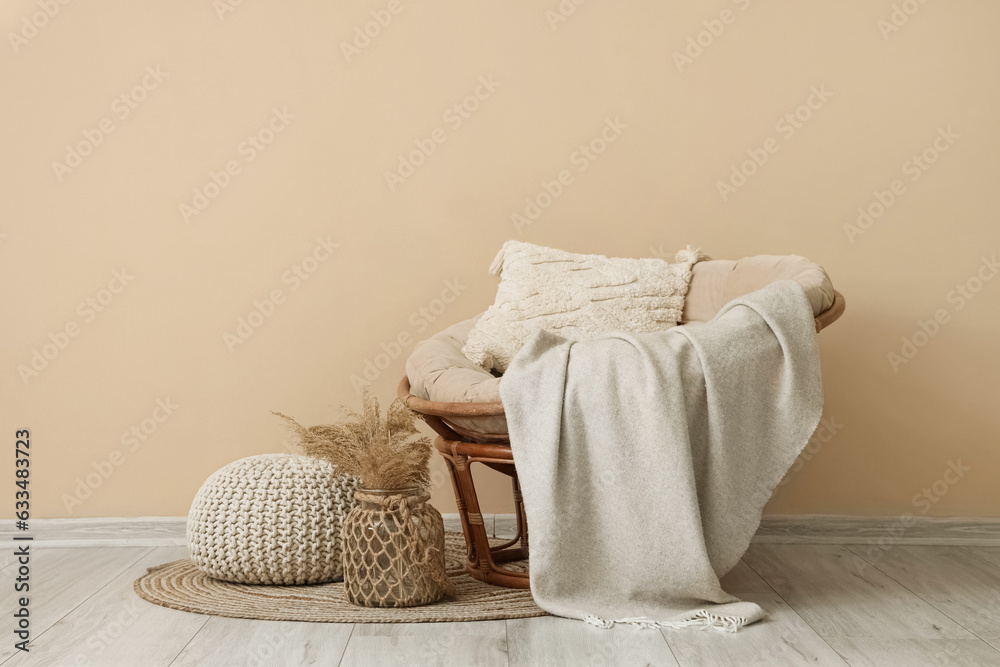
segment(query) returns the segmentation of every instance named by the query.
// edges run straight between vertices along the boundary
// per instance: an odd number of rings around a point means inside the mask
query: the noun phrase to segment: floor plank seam
[[[839,590],[818,584],[812,587],[821,597],[800,597],[797,587],[803,573],[827,571],[810,568],[794,576],[787,570],[774,568],[777,553],[789,563],[801,557],[815,560],[849,583],[848,589],[861,600],[868,600],[872,591],[899,601],[903,608],[926,606],[925,621],[936,617],[945,630],[932,631],[926,623],[891,622],[883,629],[898,640],[900,649],[928,657],[938,649],[957,650],[966,660],[975,655],[981,663],[1000,664],[1000,647],[993,645],[992,626],[978,619],[975,610],[991,608],[984,600],[983,586],[990,586],[995,572],[1000,578],[1000,565],[993,558],[999,551],[956,545],[933,547],[898,545],[901,549],[885,560],[866,552],[865,545],[799,545],[752,547],[741,564],[747,568],[739,578],[754,576],[760,580],[751,587],[734,584],[733,590],[745,591],[744,599],[761,596],[760,604],[767,602],[774,609],[763,637],[782,635],[776,648],[784,659],[802,660],[824,647],[829,653],[824,664],[849,664],[863,654],[892,655],[893,647],[878,645],[879,640],[869,638],[866,627],[828,625],[823,614],[823,599]],[[87,637],[77,629],[78,618],[88,616],[80,610],[102,596],[101,609],[132,590],[127,573],[146,558],[154,566],[151,556],[158,548],[133,546],[108,558],[87,546],[65,555],[50,550],[51,559],[43,563],[49,572],[64,572],[76,563],[95,565],[93,574],[85,567],[86,581],[74,581],[73,592],[54,609],[43,630],[34,635],[32,644],[45,653],[46,645],[67,645],[67,638]],[[172,636],[175,640],[158,652],[155,664],[178,667],[198,658],[217,634],[210,632],[212,617],[182,623],[183,632],[169,633],[154,629],[156,638]],[[549,649],[560,633],[537,635],[538,626],[514,624],[516,650],[512,651],[510,620],[503,621],[503,660],[490,648],[491,664],[519,667],[533,663]],[[600,635],[579,635],[591,649],[590,656],[604,656],[616,661],[643,652],[647,661],[668,663],[654,636],[639,639],[626,633],[602,631]],[[358,625],[352,623],[345,641],[322,649],[305,649],[305,654],[331,665],[376,664],[383,649],[375,646]],[[657,632],[675,666],[686,667],[698,664],[715,650],[689,646],[682,635]],[[413,658],[428,640],[437,647],[439,659],[455,659],[458,648],[438,645],[419,633],[402,646],[386,650]],[[767,659],[770,644],[751,641],[726,650],[737,651],[750,664]],[[223,634],[225,650],[240,648],[242,641],[235,636]],[[762,572],[772,573],[796,604],[792,604]],[[0,665],[22,664],[23,657],[16,652],[0,660]],[[565,648],[579,653],[584,646],[578,642]],[[490,635],[498,645],[501,638],[498,627]],[[865,565],[872,568],[868,577],[858,577]],[[174,648],[184,634],[190,637],[178,650]],[[964,599],[952,598],[964,591],[973,597]],[[924,574],[945,573],[925,581]],[[760,572],[751,565],[750,559],[762,567]],[[259,626],[251,626],[250,633],[258,633]],[[956,572],[948,568],[954,560]],[[127,558],[134,548],[133,561]],[[981,584],[975,591],[969,586]],[[529,634],[517,636],[518,630]],[[809,623],[803,612],[813,619]],[[134,652],[134,641],[128,648]],[[474,632],[468,638],[480,636]]]
[[[678,657],[674,650],[673,646],[666,635],[666,628],[660,628],[659,631],[660,634],[667,646],[667,648],[672,658],[678,667],[684,667],[684,665]]]
[[[193,634],[185,644],[171,660],[166,667],[171,667],[185,651],[206,626],[212,617],[208,616],[205,620]]]
[[[339,667],[343,666],[343,662],[349,648],[351,642],[353,638],[354,633],[357,627],[356,623],[352,625],[351,630],[345,643],[343,649],[339,658],[336,664]]]
[[[841,658],[845,665],[849,665],[844,655],[837,651],[835,647],[827,641],[827,637],[805,619],[800,613],[771,583],[765,576],[753,568],[751,564],[741,557],[741,561],[763,581],[771,590],[802,622],[805,626],[810,628],[823,643]]]
[[[993,568],[1000,572],[1000,565],[993,561],[977,553],[971,548],[963,545],[959,547],[966,552],[989,565]]]
[[[84,598],[79,603],[57,619],[53,621],[50,625],[34,635],[33,644],[46,633],[56,628],[59,624],[103,590],[129,569],[134,566],[137,562],[154,551],[156,547],[149,547],[121,570],[111,576],[106,582]],[[16,653],[4,660],[1,664],[5,664],[16,656]]]
[[[994,647],[987,641],[972,629],[967,627],[961,622],[936,605],[931,601],[926,599],[921,595],[915,591],[911,590],[908,586],[894,577],[887,571],[878,565],[878,562],[873,562],[869,559],[865,558],[852,549],[848,550],[867,561],[870,565],[927,605],[934,609],[947,618],[966,631],[978,640],[999,654],[1000,651]],[[958,641],[953,638],[948,638],[952,641]]]

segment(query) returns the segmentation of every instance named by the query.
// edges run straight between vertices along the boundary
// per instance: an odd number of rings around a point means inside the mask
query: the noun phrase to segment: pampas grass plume
[[[429,486],[430,438],[420,436],[415,424],[416,415],[398,399],[394,400],[383,416],[377,398],[365,390],[361,411],[343,408],[344,418],[340,423],[305,427],[292,418],[279,412],[272,412],[284,420],[305,454],[329,461],[343,472],[360,478],[365,487],[373,489],[399,489]]]

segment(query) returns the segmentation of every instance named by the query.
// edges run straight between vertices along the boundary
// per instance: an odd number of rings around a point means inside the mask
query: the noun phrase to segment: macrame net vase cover
[[[343,530],[344,585],[347,599],[354,604],[371,607],[408,607],[432,603],[454,593],[454,588],[446,574],[444,558],[444,526],[440,513],[427,503],[428,493],[419,489],[380,491],[358,488],[357,493],[358,505],[353,508],[345,520]]]
[[[290,454],[269,454],[245,458],[226,465],[207,479],[194,499],[187,522],[187,538],[191,561],[210,577],[237,583],[285,585],[318,584],[332,581],[342,574],[341,531],[345,516],[356,504],[354,497],[357,479],[339,473],[336,467],[322,459]]]

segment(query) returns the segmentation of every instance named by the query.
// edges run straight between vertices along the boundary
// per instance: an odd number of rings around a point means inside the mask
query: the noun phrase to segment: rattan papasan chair
[[[499,392],[500,378],[468,360],[461,352],[476,317],[456,324],[416,345],[407,362],[407,375],[399,384],[398,395],[408,407],[424,416],[426,421],[437,433],[435,447],[446,461],[454,487],[459,513],[468,550],[466,569],[471,576],[487,583],[514,588],[529,588],[528,571],[505,569],[503,563],[529,558],[528,528]],[[802,286],[811,304],[818,332],[838,319],[845,309],[844,297],[835,290],[824,269],[803,257],[760,255],[737,260],[710,260],[695,264],[681,323],[709,321],[727,302],[779,280],[794,280]],[[479,463],[512,477],[517,533],[511,541],[491,547],[470,469],[471,463]]]

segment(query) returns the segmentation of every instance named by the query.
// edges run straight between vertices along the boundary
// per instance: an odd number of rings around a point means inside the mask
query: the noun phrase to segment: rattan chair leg
[[[466,531],[466,539],[470,546],[470,552],[469,565],[478,571],[487,572],[491,569],[489,537],[486,531],[484,519],[479,506],[468,458],[460,455],[453,454],[453,464],[456,483],[461,492],[464,508],[459,508],[464,517],[463,527]]]
[[[458,513],[467,547],[466,562],[473,562],[475,557],[474,545],[472,539],[470,539],[471,532],[466,513],[465,501],[460,488],[454,462],[451,457],[442,453],[442,458],[444,458],[447,466],[455,495]]]
[[[526,589],[530,587],[528,573],[511,571],[501,567],[496,564],[527,558],[523,548],[526,538],[526,523],[523,516],[523,509],[518,512],[518,536],[509,543],[491,547],[478,501],[470,465],[476,459],[458,453],[455,448],[464,443],[449,441],[438,437],[437,448],[445,459],[451,476],[468,551],[466,569],[470,576],[484,582],[505,587]],[[516,548],[509,548],[520,541],[523,546]]]

